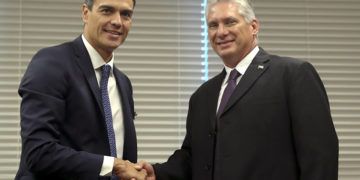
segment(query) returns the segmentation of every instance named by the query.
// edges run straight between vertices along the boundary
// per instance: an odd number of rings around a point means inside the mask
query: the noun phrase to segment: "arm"
[[[156,179],[159,180],[180,180],[184,179],[191,180],[192,174],[191,170],[192,168],[191,142],[191,118],[193,117],[192,112],[193,114],[193,97],[191,97],[190,100],[189,104],[189,108],[187,118],[186,129],[187,133],[185,137],[181,148],[177,150],[171,155],[167,161],[167,162],[159,164],[154,164],[153,167],[154,171],[154,175],[156,175]],[[152,174],[149,171],[148,172],[148,174]],[[151,180],[153,179],[148,179]]]
[[[338,180],[338,138],[332,121],[328,99],[325,89],[316,71],[310,63],[302,63],[299,68],[293,70],[289,84],[290,84],[289,88],[290,90],[288,103],[289,103],[293,134],[299,167],[301,172],[300,177],[301,180]]]
[[[82,151],[78,151],[68,146],[70,145],[60,143],[61,138],[65,136],[61,131],[68,114],[66,111],[66,97],[68,86],[68,79],[66,79],[65,67],[63,61],[57,61],[56,58],[62,58],[58,53],[47,51],[41,51],[36,55],[30,63],[20,85],[19,93],[22,98],[20,113],[21,113],[22,159],[28,168],[33,174],[44,176],[52,175],[60,177],[80,177],[84,176],[97,177],[99,174],[103,159],[103,156]]]
[[[183,144],[181,148],[181,149],[176,150],[169,158],[167,162],[159,164],[154,164],[153,166],[156,177],[157,180],[177,180],[186,179],[190,180],[191,178],[191,154],[190,150],[188,146],[188,136],[186,136]]]
[[[144,161],[140,161],[136,166],[137,171],[142,169],[146,171],[147,175],[146,180],[176,180],[191,179],[191,175],[190,168],[191,164],[189,162],[189,157],[185,149],[180,149],[175,151],[173,155],[170,156],[167,162],[159,164],[159,163],[152,165],[149,163]]]

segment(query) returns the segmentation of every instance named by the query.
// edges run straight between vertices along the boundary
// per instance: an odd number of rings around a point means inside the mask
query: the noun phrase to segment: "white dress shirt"
[[[117,158],[122,158],[123,153],[124,137],[124,132],[123,117],[120,93],[116,84],[116,80],[113,73],[114,54],[113,53],[112,58],[107,64],[103,59],[100,54],[96,51],[86,39],[82,34],[82,39],[87,50],[89,54],[96,76],[99,85],[100,87],[101,71],[101,67],[105,64],[111,65],[111,70],[108,82],[108,90],[111,108],[112,113],[113,125],[115,136],[117,154]],[[104,156],[101,172],[100,170],[100,176],[110,176],[112,173],[113,165],[114,161],[114,157]]]
[[[259,51],[259,47],[257,45],[251,52],[240,61],[234,69],[236,69],[240,74],[241,72],[241,76],[238,77],[236,83],[238,84],[240,80],[245,73],[247,69],[256,55]],[[228,83],[228,80],[230,73],[233,69],[228,67],[225,64],[224,66],[226,71],[226,75],[223,81],[219,95],[218,99],[217,110],[217,112],[225,89]]]

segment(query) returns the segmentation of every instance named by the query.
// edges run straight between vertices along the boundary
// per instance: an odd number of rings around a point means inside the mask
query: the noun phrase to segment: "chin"
[[[108,46],[115,49],[115,48],[119,47],[122,43],[123,42],[116,42],[110,41],[112,42],[108,42]]]
[[[219,50],[218,53],[219,56],[222,57],[226,57],[230,56],[234,54],[232,51],[228,50]]]

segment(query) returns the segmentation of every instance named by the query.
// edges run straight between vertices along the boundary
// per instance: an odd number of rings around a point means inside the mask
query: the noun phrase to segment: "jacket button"
[[[210,138],[216,135],[216,132],[209,132],[208,135],[209,139]]]

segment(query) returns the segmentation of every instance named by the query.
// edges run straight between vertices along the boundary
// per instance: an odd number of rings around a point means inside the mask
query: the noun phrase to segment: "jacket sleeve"
[[[61,129],[66,119],[66,102],[65,98],[67,89],[67,82],[66,75],[62,61],[56,60],[56,53],[46,50],[41,50],[31,61],[19,87],[19,93],[22,98],[20,111],[21,117],[22,153],[22,160],[29,170],[36,175],[46,176],[49,175],[61,177],[65,175],[71,177],[82,177],[82,175],[98,177],[99,175],[103,159],[103,155],[97,155],[82,151],[78,151],[58,142],[62,135]]]
[[[321,80],[315,69],[310,63],[302,62],[292,71],[289,80],[289,96],[288,100],[292,125],[293,138],[295,143],[296,153],[300,170],[300,180],[338,180],[338,139],[331,116],[328,98],[325,89]]]
[[[191,142],[191,121],[190,123],[192,116],[192,102],[193,98],[190,98],[188,114],[187,116],[186,131],[187,133],[185,137],[182,145],[180,149],[176,150],[168,159],[167,162],[161,164],[157,164],[153,165],[155,171],[156,179],[159,180],[191,180],[192,174],[192,165]]]

